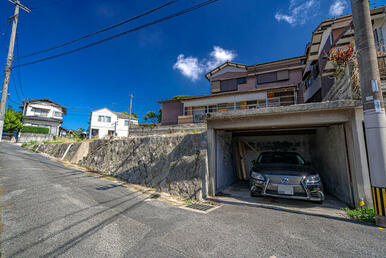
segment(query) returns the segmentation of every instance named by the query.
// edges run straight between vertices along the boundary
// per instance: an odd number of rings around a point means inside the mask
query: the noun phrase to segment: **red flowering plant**
[[[349,47],[346,49],[338,49],[334,48],[330,50],[328,56],[328,60],[331,61],[335,68],[335,70],[334,74],[336,78],[340,77],[340,76],[345,70],[346,66],[352,59],[354,55],[354,51],[353,47]]]

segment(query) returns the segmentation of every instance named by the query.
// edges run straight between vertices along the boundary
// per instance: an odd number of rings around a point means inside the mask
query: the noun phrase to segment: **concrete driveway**
[[[285,210],[279,210],[261,206],[252,206],[241,204],[226,204],[207,214],[187,210],[153,198],[146,194],[132,191],[125,187],[64,166],[39,155],[10,144],[0,143],[0,155],[1,219],[3,226],[1,236],[1,252],[4,257],[200,257],[244,257],[248,256],[267,257],[273,256],[316,257],[348,257],[367,256],[384,257],[386,253],[386,230],[340,218],[332,218]]]
[[[250,197],[249,183],[246,181],[239,181],[225,189],[211,200],[224,204],[244,205],[264,207],[278,210],[302,213],[319,216],[322,216],[334,218],[346,218],[346,214],[342,209],[348,206],[331,195],[327,195],[325,201],[321,204],[308,201],[281,198],[269,197]]]

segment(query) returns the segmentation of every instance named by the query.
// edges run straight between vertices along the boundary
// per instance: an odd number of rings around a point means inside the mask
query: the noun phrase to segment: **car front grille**
[[[283,179],[285,179],[288,181],[284,184],[295,185],[301,185],[302,176],[293,176],[275,175],[269,175],[269,174],[265,176],[267,176],[270,182],[270,183],[275,184],[283,184]]]
[[[303,177],[299,176],[293,176],[273,175],[266,175],[269,180],[269,182],[266,189],[266,193],[269,194],[278,194],[278,185],[281,184],[289,185],[293,186],[294,196],[300,196],[304,197],[308,196],[301,182]],[[286,179],[284,184],[283,179]]]

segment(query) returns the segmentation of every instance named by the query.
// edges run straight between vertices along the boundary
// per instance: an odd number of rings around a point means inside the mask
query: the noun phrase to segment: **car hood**
[[[278,175],[282,174],[287,175],[300,176],[298,175],[306,176],[310,175],[315,174],[314,168],[313,170],[312,167],[304,165],[280,164],[258,164],[260,165],[255,165],[252,170],[259,173],[265,174]]]

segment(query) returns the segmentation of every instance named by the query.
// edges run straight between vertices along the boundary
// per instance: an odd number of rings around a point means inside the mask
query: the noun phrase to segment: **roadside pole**
[[[128,137],[130,134],[131,121],[132,113],[132,106],[133,94],[128,95],[130,96],[130,103],[129,112],[129,116],[128,131]]]
[[[8,53],[5,69],[0,104],[0,141],[2,141],[2,136],[4,124],[5,112],[6,105],[8,93],[8,89],[10,76],[12,67],[13,56],[14,46],[17,29],[19,14],[19,10],[20,8],[29,13],[31,10],[24,6],[25,5],[20,4],[19,0],[10,0],[8,1],[15,5],[14,15],[9,19],[13,19],[12,28]]]
[[[360,84],[361,88],[365,127],[368,151],[368,155],[373,199],[376,216],[376,224],[380,226],[386,227],[386,119],[379,73],[375,44],[368,0],[351,0],[351,5],[352,9],[356,48],[358,52],[358,60],[360,76]]]

